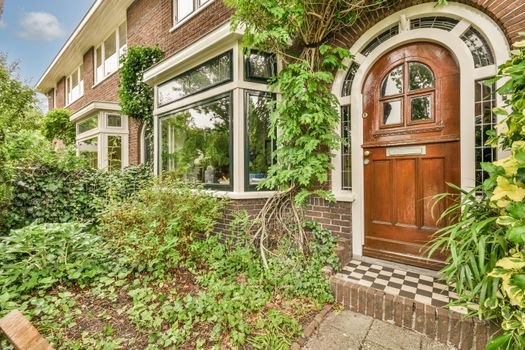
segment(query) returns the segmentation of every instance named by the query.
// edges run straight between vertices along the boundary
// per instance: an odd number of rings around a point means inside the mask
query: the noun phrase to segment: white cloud
[[[27,39],[31,39],[51,41],[63,36],[65,33],[57,18],[52,14],[44,12],[27,12],[21,22],[22,31],[19,34],[20,37]]]

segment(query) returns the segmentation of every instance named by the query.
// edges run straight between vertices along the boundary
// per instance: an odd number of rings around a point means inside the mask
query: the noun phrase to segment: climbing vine
[[[339,117],[336,98],[331,92],[330,87],[334,80],[334,73],[344,67],[343,60],[349,56],[348,50],[331,46],[333,36],[343,29],[352,26],[362,12],[376,9],[384,2],[380,0],[334,0],[330,1],[300,0],[296,1],[278,0],[253,1],[249,0],[225,0],[237,10],[232,20],[234,28],[244,27],[244,46],[246,50],[255,49],[276,54],[283,61],[283,68],[270,83],[271,89],[279,92],[280,97],[272,114],[271,135],[277,134],[277,148],[274,155],[274,162],[269,171],[267,180],[261,183],[261,187],[276,191],[275,195],[268,200],[256,219],[253,227],[254,237],[260,248],[263,261],[273,242],[278,241],[270,236],[274,232],[281,238],[283,234],[290,236],[304,252],[306,245],[300,208],[310,196],[315,195],[331,201],[334,196],[322,187],[328,180],[328,174],[332,167],[331,160],[332,152],[340,146],[341,140],[337,132]]]
[[[140,120],[151,126],[154,100],[153,88],[149,86],[142,81],[144,72],[149,68],[161,60],[164,56],[163,52],[157,47],[147,47],[133,46],[128,49],[126,55],[122,56],[121,61],[119,91],[120,104],[123,113],[129,116]]]

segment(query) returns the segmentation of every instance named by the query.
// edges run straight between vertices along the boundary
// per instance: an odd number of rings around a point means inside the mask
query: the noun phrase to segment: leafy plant
[[[140,120],[152,126],[153,98],[153,88],[149,86],[142,81],[143,75],[146,70],[161,60],[164,56],[163,52],[157,47],[153,48],[152,47],[130,46],[126,53],[121,59],[120,76],[120,83],[119,98],[122,112],[130,117]]]
[[[73,145],[76,137],[76,133],[75,124],[69,120],[71,113],[69,110],[63,109],[55,109],[48,112],[44,117],[41,130],[44,137],[45,137],[50,141],[57,139],[63,141],[65,145]]]

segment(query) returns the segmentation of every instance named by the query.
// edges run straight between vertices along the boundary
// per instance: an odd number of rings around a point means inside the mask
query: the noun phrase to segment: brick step
[[[337,246],[333,248],[333,251],[336,255],[342,267],[343,266],[344,266],[350,262],[352,257],[351,252],[351,241],[348,239],[343,238],[339,238],[337,242]]]
[[[358,284],[341,277],[341,275],[332,275],[331,280],[331,287],[337,302],[343,305],[345,309],[370,316],[376,319],[392,323],[400,327],[413,330],[441,343],[456,347],[461,350],[484,349],[489,337],[497,334],[499,330],[498,325],[492,322],[482,321],[476,318],[468,318],[464,315],[444,308],[421,303],[406,297],[388,294],[373,287],[369,287]]]

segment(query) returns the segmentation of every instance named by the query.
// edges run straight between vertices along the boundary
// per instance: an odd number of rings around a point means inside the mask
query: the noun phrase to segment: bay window
[[[125,53],[127,46],[127,24],[125,21],[108,36],[100,45],[95,48],[94,62],[95,70],[95,84],[100,82],[118,70],[120,65],[120,57]]]
[[[82,64],[76,68],[71,74],[71,75],[66,78],[66,106],[72,103],[82,96],[83,96],[84,92],[83,68],[83,64]]]

